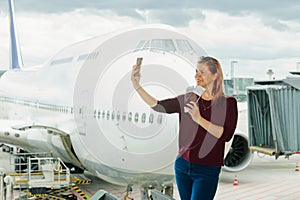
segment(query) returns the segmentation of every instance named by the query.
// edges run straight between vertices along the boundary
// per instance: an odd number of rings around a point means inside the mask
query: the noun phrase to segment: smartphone
[[[191,92],[186,94],[185,93],[184,105],[186,105],[192,101],[196,103],[199,101],[200,97],[201,96],[199,96],[193,92]],[[185,106],[184,107],[184,112],[186,113],[188,112],[188,108]]]
[[[138,57],[136,61],[137,68],[139,69],[139,73],[136,74],[135,77],[141,77],[140,68],[141,67],[143,58],[142,57]]]
[[[198,86],[190,86],[186,88],[186,91],[184,101],[184,105],[188,104],[189,103],[192,101],[196,103],[198,102],[201,96],[205,90],[203,87],[196,85]],[[188,112],[188,108],[185,106],[184,107],[184,112],[186,113]]]
[[[142,57],[138,57],[136,63],[137,66],[141,66],[143,58]]]

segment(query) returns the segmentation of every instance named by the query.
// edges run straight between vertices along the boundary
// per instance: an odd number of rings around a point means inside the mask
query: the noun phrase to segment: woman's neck
[[[207,88],[203,94],[202,94],[201,98],[205,100],[212,100],[213,99],[213,95],[211,95],[211,93]]]

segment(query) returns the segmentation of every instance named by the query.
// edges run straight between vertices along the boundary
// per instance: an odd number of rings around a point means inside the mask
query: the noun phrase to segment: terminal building
[[[234,96],[239,102],[246,101],[247,93],[247,89],[245,89],[249,86],[253,86],[254,84],[254,78],[246,78],[236,77],[232,79],[225,79],[224,82],[225,94],[230,96]]]

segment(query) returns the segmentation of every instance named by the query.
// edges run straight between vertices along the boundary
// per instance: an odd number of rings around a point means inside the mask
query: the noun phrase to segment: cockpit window
[[[175,40],[178,47],[178,50],[185,52],[190,51],[192,51],[192,47],[191,46],[187,40],[180,39],[176,39],[178,40]]]
[[[136,48],[136,50],[140,50],[149,49],[150,48],[149,44],[149,40],[143,40],[140,42],[139,43]]]
[[[149,41],[150,40],[146,41],[143,48],[146,49],[150,48],[149,42],[150,43]]]
[[[156,39],[152,40],[151,44],[151,48],[164,50],[169,51],[176,51],[175,46],[172,40],[170,39]]]
[[[190,52],[194,50],[188,40],[182,39],[154,39],[152,40],[144,40],[140,41],[136,48],[136,51],[148,49],[155,49],[172,52],[178,51],[185,52]]]
[[[146,43],[146,40],[142,40],[138,45],[136,48],[137,49],[142,49],[143,48],[145,43]]]

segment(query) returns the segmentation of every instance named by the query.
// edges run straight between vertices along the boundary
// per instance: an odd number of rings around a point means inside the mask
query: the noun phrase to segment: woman
[[[179,127],[179,153],[174,164],[176,182],[181,200],[209,200],[214,198],[218,184],[220,170],[224,163],[224,152],[225,142],[228,142],[232,137],[236,128],[238,112],[237,111],[237,101],[232,97],[228,97],[224,95],[223,86],[223,76],[220,64],[215,58],[209,57],[202,57],[198,62],[195,77],[198,86],[202,86],[205,90],[201,96],[197,98],[199,101],[191,101],[185,105],[185,95],[180,95],[175,98],[167,99],[158,101],[144,90],[139,83],[140,65],[134,65],[131,78],[133,86],[141,97],[150,107],[159,112],[172,113],[179,113],[180,124]],[[184,112],[184,107],[187,107],[187,113]]]

